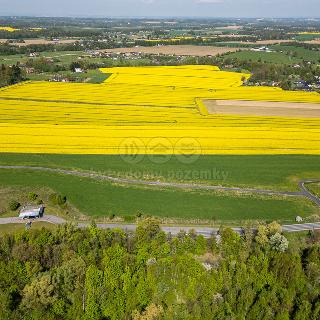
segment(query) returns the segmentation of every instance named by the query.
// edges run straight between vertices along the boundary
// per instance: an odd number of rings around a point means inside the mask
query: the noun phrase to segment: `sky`
[[[9,15],[60,16],[79,16],[116,17],[320,17],[320,0],[210,0],[54,0],[0,0],[0,16]]]

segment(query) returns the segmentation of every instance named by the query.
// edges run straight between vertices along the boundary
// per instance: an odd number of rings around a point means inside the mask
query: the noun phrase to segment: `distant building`
[[[39,55],[39,53],[35,52],[31,52],[29,55],[29,57],[38,57]]]
[[[34,68],[30,68],[26,67],[25,70],[27,74],[30,74],[35,73],[35,69]]]
[[[39,218],[43,216],[44,210],[45,209],[44,206],[26,206],[28,207],[23,207],[20,211],[19,218],[25,219],[32,218]]]
[[[84,72],[83,69],[79,68],[75,68],[74,71],[75,69],[75,73],[83,73]]]
[[[269,52],[267,53],[273,52],[272,50],[267,47],[263,46],[264,47],[256,48],[252,48],[251,51],[264,52]]]

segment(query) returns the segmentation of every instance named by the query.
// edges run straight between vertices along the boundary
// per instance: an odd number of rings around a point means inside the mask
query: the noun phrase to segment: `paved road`
[[[233,191],[245,193],[253,193],[273,195],[292,196],[302,196],[306,197],[315,203],[320,206],[320,199],[311,193],[305,186],[304,184],[320,182],[320,179],[313,179],[303,180],[299,182],[299,187],[301,191],[294,192],[290,191],[281,191],[262,189],[250,188],[228,187],[201,184],[181,183],[152,181],[140,180],[136,179],[118,178],[92,172],[54,168],[41,167],[20,165],[22,166],[8,166],[0,165],[0,169],[29,170],[46,172],[50,172],[67,175],[90,178],[97,180],[104,180],[119,183],[137,185],[141,185],[187,189]]]
[[[202,235],[207,238],[218,233],[219,228],[208,227],[194,226],[162,226],[162,230],[173,235],[177,235],[181,230],[188,232],[192,230],[198,235]],[[282,230],[286,232],[309,231],[320,229],[320,222],[316,223],[305,223],[289,225],[282,225]],[[137,228],[135,224],[113,224],[97,224],[97,227],[101,229],[113,229],[118,228],[127,231],[133,231]],[[46,222],[56,224],[63,224],[68,222],[62,218],[56,216],[46,215],[42,218],[35,220],[38,222]],[[17,217],[9,217],[5,218],[0,218],[0,223],[1,225],[17,223],[21,224],[27,222],[27,220],[24,220]],[[237,233],[241,234],[244,228],[238,227],[231,228]],[[77,227],[84,228],[90,225],[89,223],[79,223]]]
[[[46,222],[54,224],[63,224],[67,222],[65,219],[56,216],[48,215],[44,215],[43,217],[36,220],[37,221]],[[18,217],[8,217],[4,218],[0,218],[0,223],[1,225],[6,224],[16,224],[25,223],[30,220],[24,220]],[[30,221],[32,221],[31,219]]]
[[[320,206],[320,200],[317,196],[313,194],[307,189],[305,185],[308,184],[312,183],[316,183],[320,182],[320,180],[318,179],[310,179],[306,180],[303,180],[299,182],[299,187],[302,191],[302,193],[312,201],[319,206]]]

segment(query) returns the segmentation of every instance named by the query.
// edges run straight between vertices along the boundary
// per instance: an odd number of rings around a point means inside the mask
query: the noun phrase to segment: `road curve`
[[[250,188],[228,187],[209,185],[185,183],[166,182],[154,181],[150,181],[135,179],[119,178],[97,173],[74,170],[36,166],[17,165],[17,166],[0,165],[0,169],[23,170],[29,170],[46,172],[50,172],[67,175],[89,178],[97,180],[102,180],[119,183],[137,185],[155,186],[162,187],[167,187],[183,189],[208,190],[231,191],[235,191],[245,193],[252,193],[272,195],[293,196],[302,196],[306,197],[315,203],[320,206],[320,199],[311,193],[305,186],[306,183],[311,183],[320,182],[320,179],[315,179],[303,180],[299,182],[299,188],[302,190],[297,192],[287,191],[279,191],[263,189]]]
[[[320,180],[318,179],[310,179],[306,180],[303,180],[299,182],[299,187],[302,191],[303,194],[312,201],[319,206],[320,206],[320,200],[317,196],[313,194],[307,189],[305,185],[308,184],[312,183],[316,183],[320,182]]]
[[[196,233],[197,235],[201,235],[207,238],[218,234],[219,228],[196,226],[162,226],[161,228],[164,232],[169,233],[176,235],[182,231],[188,232],[192,231]],[[282,225],[282,231],[287,232],[309,231],[318,230],[320,229],[320,221],[315,223],[307,223],[287,225]],[[101,229],[121,229],[125,231],[136,231],[136,224],[127,224],[105,223],[103,224],[97,224],[97,227]],[[55,216],[49,215],[45,215],[45,216],[36,220],[38,222],[45,222],[60,225],[68,222],[62,218]],[[9,217],[5,218],[0,218],[0,225],[11,224],[23,224],[31,220],[24,220],[20,218],[16,217]],[[243,233],[243,227],[233,227],[232,229],[239,234]],[[77,227],[82,228],[88,227],[91,223],[79,223]]]

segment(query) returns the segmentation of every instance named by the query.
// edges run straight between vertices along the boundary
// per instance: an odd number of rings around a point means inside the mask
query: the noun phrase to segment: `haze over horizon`
[[[58,0],[51,2],[36,0],[31,0],[27,2],[23,2],[20,0],[0,0],[1,16],[40,16],[101,17],[208,17],[232,17],[236,18],[245,17],[264,17],[275,18],[288,17],[297,18],[309,17],[320,17],[319,0],[308,0],[304,1],[294,0],[238,0],[235,4],[235,0],[91,0],[90,2],[82,0]]]

